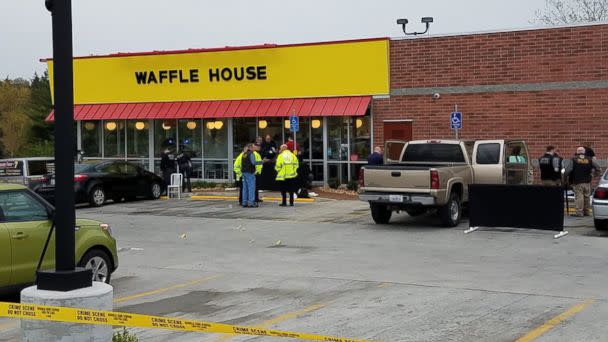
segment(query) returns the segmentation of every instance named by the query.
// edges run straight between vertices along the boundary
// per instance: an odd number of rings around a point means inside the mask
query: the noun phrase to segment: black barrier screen
[[[558,231],[563,231],[564,209],[563,189],[559,187],[552,187],[528,185],[496,185],[478,184],[469,186],[469,214],[471,227],[506,227],[525,228]]]

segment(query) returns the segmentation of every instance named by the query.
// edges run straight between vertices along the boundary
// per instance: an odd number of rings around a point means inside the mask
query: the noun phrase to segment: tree
[[[18,153],[20,148],[24,146],[29,132],[29,126],[30,120],[25,113],[25,107],[30,99],[30,90],[28,81],[20,80],[16,83],[8,79],[0,83],[0,120],[1,144],[3,148],[3,154],[14,156]]]
[[[28,156],[47,156],[53,154],[54,126],[52,122],[45,122],[46,118],[49,114],[52,108],[50,89],[47,71],[40,77],[36,73],[30,82],[31,93],[26,112],[32,123],[31,129],[31,133],[27,150]]]
[[[18,156],[20,152],[27,143],[29,136],[31,125],[31,121],[25,113],[16,111],[18,112],[13,112],[3,113],[3,115],[0,119],[0,127],[2,131],[4,150],[7,156],[12,158]]]
[[[558,25],[576,23],[588,23],[608,20],[608,0],[546,0],[546,4],[545,9],[536,11],[536,18],[533,22],[538,22],[550,25]]]

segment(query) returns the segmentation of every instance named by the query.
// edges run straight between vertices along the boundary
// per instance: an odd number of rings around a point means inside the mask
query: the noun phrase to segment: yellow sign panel
[[[74,62],[74,99],[76,104],[219,100],[344,96],[367,95],[384,95],[389,93],[389,41],[385,39],[368,40],[244,49],[193,52],[76,58]],[[51,81],[53,74],[53,62],[49,59],[48,64]]]

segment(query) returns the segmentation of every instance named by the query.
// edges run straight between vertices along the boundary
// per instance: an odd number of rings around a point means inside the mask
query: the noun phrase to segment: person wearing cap
[[[578,217],[590,215],[590,206],[591,184],[594,170],[597,174],[601,173],[601,168],[595,160],[585,154],[587,150],[582,146],[577,148],[576,154],[568,164],[565,170],[565,174],[571,185],[575,193],[575,200],[576,212],[574,216],[578,216]]]
[[[280,153],[277,158],[275,169],[277,173],[276,180],[279,183],[282,197],[282,202],[280,206],[287,207],[286,198],[289,192],[290,206],[294,206],[294,200],[295,184],[297,176],[297,170],[299,166],[298,158],[289,150],[287,144],[280,145]]]

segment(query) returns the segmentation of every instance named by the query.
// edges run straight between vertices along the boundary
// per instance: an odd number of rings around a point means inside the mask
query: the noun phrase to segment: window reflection
[[[103,126],[104,136],[104,157],[109,158],[114,158],[125,157],[125,143],[124,136],[125,124],[123,120],[119,121],[103,121],[104,127]]]
[[[101,148],[101,127],[102,129],[101,121],[83,121],[81,124],[81,145],[86,157],[102,157]]]
[[[225,120],[204,120],[203,125],[203,138],[204,158],[228,158],[228,145],[227,132],[228,126]]]

